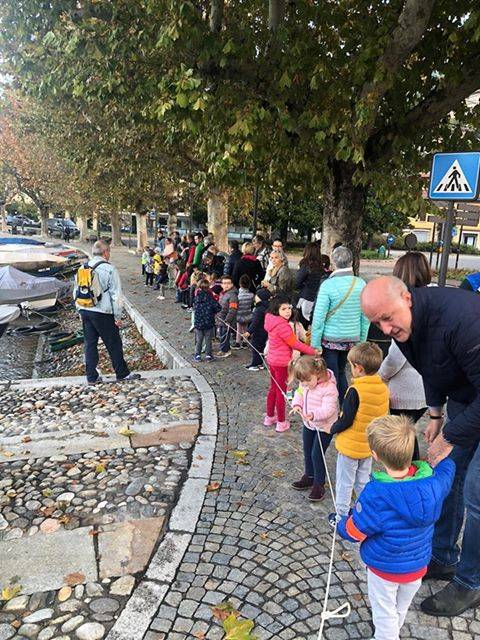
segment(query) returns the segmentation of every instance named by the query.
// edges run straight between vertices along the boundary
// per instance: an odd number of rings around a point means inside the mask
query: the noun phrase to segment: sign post
[[[480,152],[438,153],[434,155],[430,175],[429,198],[433,200],[443,200],[448,201],[447,214],[443,230],[443,246],[438,281],[439,286],[445,286],[454,220],[454,203],[461,201],[472,201],[477,199],[479,190],[480,164]]]

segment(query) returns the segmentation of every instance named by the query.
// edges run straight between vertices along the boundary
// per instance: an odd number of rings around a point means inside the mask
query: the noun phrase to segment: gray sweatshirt
[[[388,384],[390,396],[390,407],[394,409],[420,409],[427,406],[422,377],[406,359],[394,341],[392,341],[389,351],[378,372],[382,379]]]

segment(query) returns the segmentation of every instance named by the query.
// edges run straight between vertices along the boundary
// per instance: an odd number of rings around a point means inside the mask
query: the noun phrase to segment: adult
[[[163,256],[167,264],[167,270],[169,283],[169,287],[173,288],[178,272],[176,262],[178,258],[178,253],[172,238],[168,236],[165,240],[165,245],[163,253]]]
[[[352,273],[353,255],[347,247],[339,246],[332,252],[333,272],[320,286],[315,304],[311,329],[311,345],[318,349],[323,349],[323,356],[329,369],[333,372],[336,378],[341,403],[348,387],[345,371],[350,348],[359,342],[365,341],[368,333],[369,322],[360,309],[360,295],[365,285],[365,281]]]
[[[320,284],[327,277],[324,266],[322,256],[320,249],[316,243],[310,242],[305,247],[302,258],[299,264],[299,269],[296,276],[296,288],[299,292],[299,297],[297,306],[301,314],[300,319],[305,329],[309,326],[313,307],[315,302]]]
[[[255,250],[255,254],[254,254],[261,264],[265,272],[268,265],[270,252],[265,240],[263,236],[257,233],[252,240],[253,245]]]
[[[99,359],[98,350],[98,340],[101,338],[108,352],[117,380],[135,380],[141,378],[140,374],[131,373],[123,354],[123,347],[119,329],[121,323],[122,307],[122,295],[119,274],[115,267],[109,263],[110,257],[110,246],[102,240],[97,240],[92,247],[92,257],[88,262],[88,266],[93,267],[102,292],[100,298],[95,306],[86,308],[76,302],[76,307],[80,314],[83,326],[86,374],[88,384],[93,385],[103,381],[97,369]],[[75,300],[78,287],[76,282],[73,294]]]
[[[228,256],[225,262],[223,275],[228,276],[232,276],[236,264],[242,257],[242,253],[239,248],[239,244],[237,240],[230,240],[228,247]]]
[[[417,423],[424,414],[427,407],[422,377],[408,361],[395,342],[391,341],[387,354],[378,372],[384,381],[388,383],[390,395],[390,413],[394,415],[405,415],[411,419],[413,423]],[[431,282],[432,274],[427,260],[421,252],[410,252],[403,255],[397,262],[392,273],[400,279],[410,288],[428,286]],[[416,439],[413,460],[419,459],[418,441]]]
[[[449,455],[457,465],[453,488],[444,503],[433,537],[433,555],[425,578],[450,580],[445,588],[422,602],[421,609],[429,615],[455,616],[480,603],[480,483],[478,479],[480,470],[480,363],[478,355],[480,342],[480,298],[458,289],[438,287],[425,287],[408,289],[405,283],[396,277],[391,276],[371,280],[362,294],[362,308],[371,321],[377,324],[385,334],[391,336],[407,359],[422,376],[430,418],[424,435],[429,443],[429,460],[433,466]],[[456,544],[465,519],[465,524],[461,552]],[[447,417],[445,425],[443,407],[448,397]]]
[[[182,239],[180,233],[176,230],[175,230],[172,235],[172,240],[176,250],[180,250],[181,241]]]
[[[249,276],[251,283],[250,290],[255,294],[256,289],[260,284],[265,274],[260,263],[254,254],[254,249],[253,244],[249,242],[245,242],[242,246],[242,258],[235,264],[232,277],[234,285],[238,290],[240,277],[245,274]]]
[[[195,251],[192,263],[193,266],[200,267],[204,249],[204,243],[203,241],[204,237],[202,233],[199,232],[194,235],[195,245]]]
[[[165,246],[165,237],[163,231],[159,230],[157,235],[156,248],[158,248],[160,253],[163,253]]]
[[[189,252],[185,251],[186,261],[186,266],[193,264],[194,259],[196,251],[196,245],[195,238],[194,234],[189,233],[187,236],[188,247],[188,251]]]
[[[291,297],[293,290],[293,275],[289,267],[287,257],[283,252],[273,251],[270,256],[271,267],[269,269],[267,278],[262,282],[262,286],[268,289],[273,296],[280,294]]]
[[[212,272],[216,274],[218,278],[223,275],[224,269],[225,257],[220,254],[217,246],[213,244],[208,247],[206,254],[205,252],[204,257],[211,256],[212,263]]]
[[[276,252],[284,253],[283,242],[279,239],[275,239],[272,243],[272,247],[267,265],[265,278],[268,282],[270,275],[269,275],[273,265],[272,262],[272,254]]]

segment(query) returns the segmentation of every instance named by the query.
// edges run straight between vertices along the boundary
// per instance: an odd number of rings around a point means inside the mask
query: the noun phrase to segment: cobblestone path
[[[247,372],[244,368],[249,354],[243,350],[224,360],[199,364],[198,368],[209,382],[217,398],[219,413],[219,433],[211,481],[220,482],[220,490],[207,495],[194,536],[172,585],[146,635],[145,640],[204,638],[212,640],[225,636],[212,615],[212,606],[228,600],[247,618],[254,620],[258,638],[315,640],[319,628],[332,532],[325,520],[331,506],[329,498],[315,507],[289,486],[302,472],[301,431],[298,421],[288,433],[278,434],[262,426],[264,400],[268,384],[266,372]],[[154,292],[145,289],[139,275],[139,259],[119,249],[112,258],[120,270],[125,291],[131,301],[154,327],[188,360],[193,354],[193,337],[188,332],[190,316],[173,302],[173,292],[168,291],[166,301],[156,301]],[[337,547],[329,608],[333,609],[349,599],[353,611],[348,620],[332,620],[327,624],[325,634],[330,640],[369,639],[372,635],[371,617],[365,595],[366,587],[364,571],[353,548],[339,541]],[[425,616],[420,611],[418,603],[440,585],[427,583],[416,597],[402,633],[402,638],[437,640],[465,640],[480,637],[480,612],[470,611],[452,620]],[[232,451],[248,450],[247,465],[238,465]],[[327,455],[333,473],[334,449]]]

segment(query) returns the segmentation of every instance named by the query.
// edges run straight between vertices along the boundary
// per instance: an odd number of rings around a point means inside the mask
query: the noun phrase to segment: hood
[[[278,327],[289,323],[286,320],[280,316],[275,315],[270,313],[266,313],[264,327],[267,332],[269,332]]]
[[[253,255],[243,255],[241,259],[243,260],[250,261],[257,261],[257,257]]]
[[[438,482],[434,481],[432,469],[428,463],[423,461],[416,461],[412,463],[417,469],[415,476],[410,476],[402,480],[394,480],[384,472],[373,472],[373,479],[384,484],[383,490],[389,494],[389,504],[399,515],[403,519],[415,527],[433,525],[440,515],[440,510],[443,499],[442,490]]]
[[[200,301],[203,301],[207,299],[211,299],[212,297],[211,293],[204,291],[200,289],[196,295],[197,295],[197,299]]]

